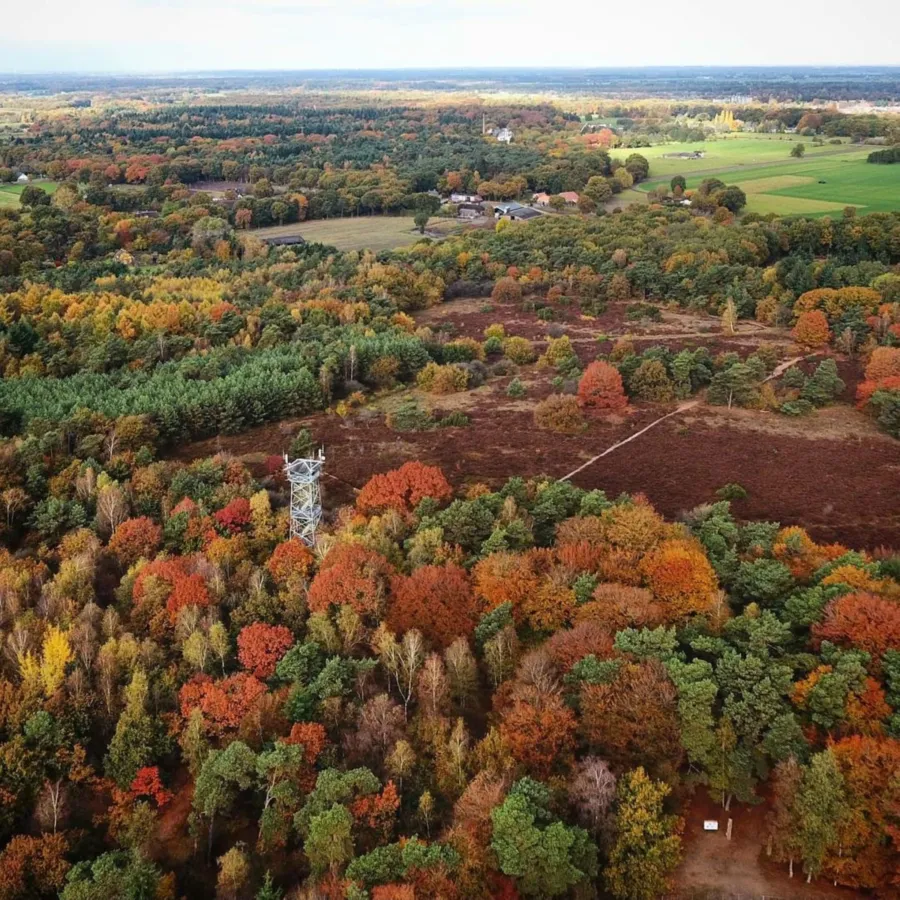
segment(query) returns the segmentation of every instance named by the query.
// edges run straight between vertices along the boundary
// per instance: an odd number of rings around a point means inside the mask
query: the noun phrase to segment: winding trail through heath
[[[602,458],[610,454],[621,447],[633,441],[666,420],[695,408],[703,402],[703,398],[696,398],[682,403],[675,409],[653,421],[635,433],[609,447],[602,452],[596,455],[571,472],[561,478],[560,481],[567,481]],[[806,356],[797,356],[779,364],[763,382],[767,382],[779,376],[790,367],[807,358]]]

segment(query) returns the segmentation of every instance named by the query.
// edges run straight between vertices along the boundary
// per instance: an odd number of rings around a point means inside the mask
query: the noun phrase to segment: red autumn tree
[[[325,612],[332,606],[348,605],[360,615],[370,615],[378,613],[383,603],[393,569],[383,556],[359,544],[346,543],[335,546],[322,561],[319,571],[311,583],[308,598],[309,609],[314,612]]]
[[[425,465],[417,461],[410,461],[397,469],[386,473],[373,476],[362,489],[357,498],[357,508],[361,513],[370,514],[392,508],[404,513],[409,513],[426,497],[430,497],[439,502],[449,500],[452,495],[452,490],[440,468]]]
[[[378,833],[381,838],[385,839],[389,837],[393,829],[397,812],[400,804],[399,796],[392,780],[388,781],[381,792],[360,797],[351,804],[350,811],[356,821]]]
[[[816,309],[801,313],[792,332],[793,339],[799,344],[806,347],[819,347],[828,344],[832,337],[827,318],[823,311]]]
[[[238,637],[238,657],[242,666],[257,678],[264,680],[273,676],[277,664],[294,642],[291,630],[284,626],[274,626],[259,621],[243,628]]]
[[[151,559],[159,549],[162,543],[162,529],[147,516],[125,520],[116,528],[109,542],[108,549],[119,561],[125,567],[130,566],[140,558]]]
[[[814,636],[820,641],[825,640],[844,646],[853,646],[871,653],[877,662],[885,651],[900,646],[900,604],[868,592],[858,592],[843,595],[828,604],[823,621],[813,628]]]
[[[250,525],[252,517],[250,504],[248,499],[244,497],[237,497],[232,500],[224,507],[215,513],[214,518],[217,526],[230,534],[235,534],[244,530]]]
[[[372,900],[416,900],[416,891],[412,885],[399,883],[389,883],[374,886],[371,893]]]
[[[256,703],[266,692],[266,686],[252,675],[242,672],[215,682],[207,675],[198,675],[183,685],[179,693],[179,705],[182,716],[187,721],[193,709],[200,708],[210,733],[218,735],[237,729]]]
[[[857,400],[860,406],[864,406],[872,397],[875,392],[880,390],[891,391],[900,391],[900,375],[896,376],[892,376],[876,381],[867,380],[860,383],[857,388]]]
[[[624,408],[628,402],[624,389],[622,379],[618,369],[608,363],[601,361],[596,361],[589,364],[579,382],[578,389],[578,398],[583,406],[604,410],[615,410]]]
[[[204,608],[210,605],[210,597],[203,577],[198,574],[191,574],[177,579],[167,601],[166,608],[173,623],[177,621],[179,612],[187,606],[195,606]]]
[[[294,538],[283,542],[276,546],[266,565],[274,581],[281,587],[294,578],[306,579],[311,572],[315,559],[311,551],[298,539]]]
[[[559,629],[543,646],[555,664],[565,673],[587,655],[595,655],[599,660],[614,656],[614,632],[593,621],[582,621],[571,628]]]
[[[541,691],[531,686],[518,687],[512,706],[505,711],[500,726],[500,733],[511,754],[530,774],[539,779],[549,777],[554,768],[565,764],[574,747],[576,723],[574,715],[557,693]]]
[[[168,559],[160,559],[152,561],[141,569],[135,581],[132,594],[135,605],[140,606],[149,579],[155,578],[168,585],[170,589],[166,602],[166,608],[171,624],[177,622],[179,612],[187,606],[208,607],[211,601],[205,582],[201,575],[189,571],[189,559],[185,557],[175,557]]]
[[[170,802],[174,796],[161,783],[158,766],[150,766],[139,769],[131,785],[131,792],[137,797],[151,797],[160,809]]]
[[[302,790],[308,792],[314,787],[317,773],[315,768],[316,762],[328,743],[327,734],[323,725],[315,722],[302,722],[293,724],[289,735],[283,742],[287,744],[295,744],[303,747],[303,759],[300,771],[296,776],[298,784]]]
[[[433,646],[442,649],[450,645],[456,637],[470,635],[477,623],[478,611],[469,576],[460,566],[449,564],[444,566],[424,566],[417,569],[409,576],[398,575],[391,581],[391,597],[388,604],[386,620],[392,630],[401,633],[417,627]]]

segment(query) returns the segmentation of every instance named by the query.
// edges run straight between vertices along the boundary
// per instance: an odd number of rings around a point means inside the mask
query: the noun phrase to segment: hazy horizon
[[[900,66],[900,51],[895,37],[900,21],[900,6],[892,0],[873,0],[862,19],[821,0],[786,4],[778,0],[763,0],[739,14],[711,0],[699,0],[683,8],[657,0],[649,0],[630,18],[625,11],[585,7],[582,0],[557,0],[551,5],[539,0],[446,0],[438,6],[423,0],[267,0],[255,3],[228,0],[97,0],[86,17],[83,7],[60,0],[38,0],[18,8],[0,36],[0,69],[7,73],[148,74],[186,72],[482,68],[486,66],[544,68],[727,66],[780,67]]]

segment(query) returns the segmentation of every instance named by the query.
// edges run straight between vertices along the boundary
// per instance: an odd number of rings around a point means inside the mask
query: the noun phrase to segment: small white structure
[[[320,449],[316,457],[291,460],[284,453],[284,470],[291,487],[290,508],[290,537],[299,539],[309,547],[316,547],[316,531],[322,516],[321,498],[319,481],[325,459],[324,452]]]
[[[482,198],[480,195],[471,193],[465,193],[459,192],[459,193],[450,193],[450,202],[454,204],[465,203],[478,203],[482,202]]]
[[[704,820],[703,827],[705,831],[713,832],[719,830],[719,824],[717,820]]]
[[[27,184],[30,180],[28,175],[24,173],[21,173],[16,180],[18,184]]]
[[[509,128],[505,127],[498,130],[496,137],[497,141],[509,144],[513,138],[513,132]]]

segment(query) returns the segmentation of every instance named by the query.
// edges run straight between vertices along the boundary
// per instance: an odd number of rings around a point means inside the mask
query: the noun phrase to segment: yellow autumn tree
[[[52,696],[61,686],[65,677],[66,665],[74,659],[67,634],[55,626],[51,625],[44,637],[40,659],[28,652],[19,655],[20,672],[26,692],[39,690],[47,697]]]

